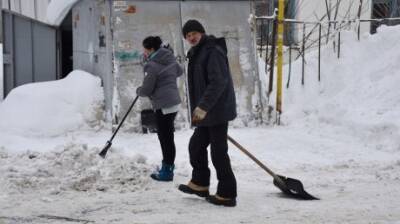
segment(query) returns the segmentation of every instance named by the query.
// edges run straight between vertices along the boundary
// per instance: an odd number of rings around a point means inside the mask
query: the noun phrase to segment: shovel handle
[[[236,141],[228,135],[227,137],[230,142],[235,145],[238,149],[244,153],[249,157],[263,169],[275,179],[279,180],[277,181],[282,181],[281,178],[280,178],[271,170],[260,161],[248,151]]]

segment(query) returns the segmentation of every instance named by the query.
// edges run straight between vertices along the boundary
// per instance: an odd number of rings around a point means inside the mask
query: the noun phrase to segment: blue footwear
[[[161,169],[151,174],[151,178],[158,181],[172,181],[174,173],[173,174],[174,169],[174,165],[170,165],[163,162],[162,165]]]

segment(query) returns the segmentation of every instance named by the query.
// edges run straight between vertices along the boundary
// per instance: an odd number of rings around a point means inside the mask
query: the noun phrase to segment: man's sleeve
[[[208,111],[215,106],[216,103],[225,89],[227,85],[229,72],[228,67],[225,56],[220,52],[216,48],[210,52],[206,69],[208,76],[207,75],[208,80],[208,84],[200,102],[198,106],[203,110]]]

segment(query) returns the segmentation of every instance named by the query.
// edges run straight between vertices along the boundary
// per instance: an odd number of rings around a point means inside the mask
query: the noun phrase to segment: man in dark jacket
[[[236,180],[232,170],[228,153],[227,137],[228,123],[236,117],[236,102],[232,79],[229,68],[225,39],[207,35],[202,24],[195,20],[190,20],[185,23],[182,30],[185,39],[192,47],[188,53],[189,64],[188,65],[188,83],[190,107],[192,118],[192,125],[196,126],[195,130],[190,140],[189,147],[190,162],[193,168],[191,181],[186,185],[182,184],[178,187],[182,192],[196,195],[201,197],[205,197],[208,202],[216,205],[235,206],[237,193]],[[211,159],[216,171],[218,182],[217,191],[215,195],[209,195],[210,175],[210,171],[208,167],[208,157],[207,148],[211,144]]]

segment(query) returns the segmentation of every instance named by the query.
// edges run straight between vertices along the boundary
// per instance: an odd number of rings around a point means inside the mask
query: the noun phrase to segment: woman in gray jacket
[[[142,97],[149,97],[152,103],[153,109],[156,113],[157,133],[160,143],[163,157],[161,169],[158,170],[151,175],[152,178],[159,181],[172,181],[173,177],[174,163],[176,152],[174,140],[174,121],[181,102],[177,85],[177,78],[182,75],[183,71],[179,64],[177,62],[171,50],[161,47],[162,41],[160,37],[156,36],[149,36],[144,39],[142,44],[144,49],[144,53],[147,58],[147,62],[144,67],[145,77],[142,86],[138,87],[137,94]]]

